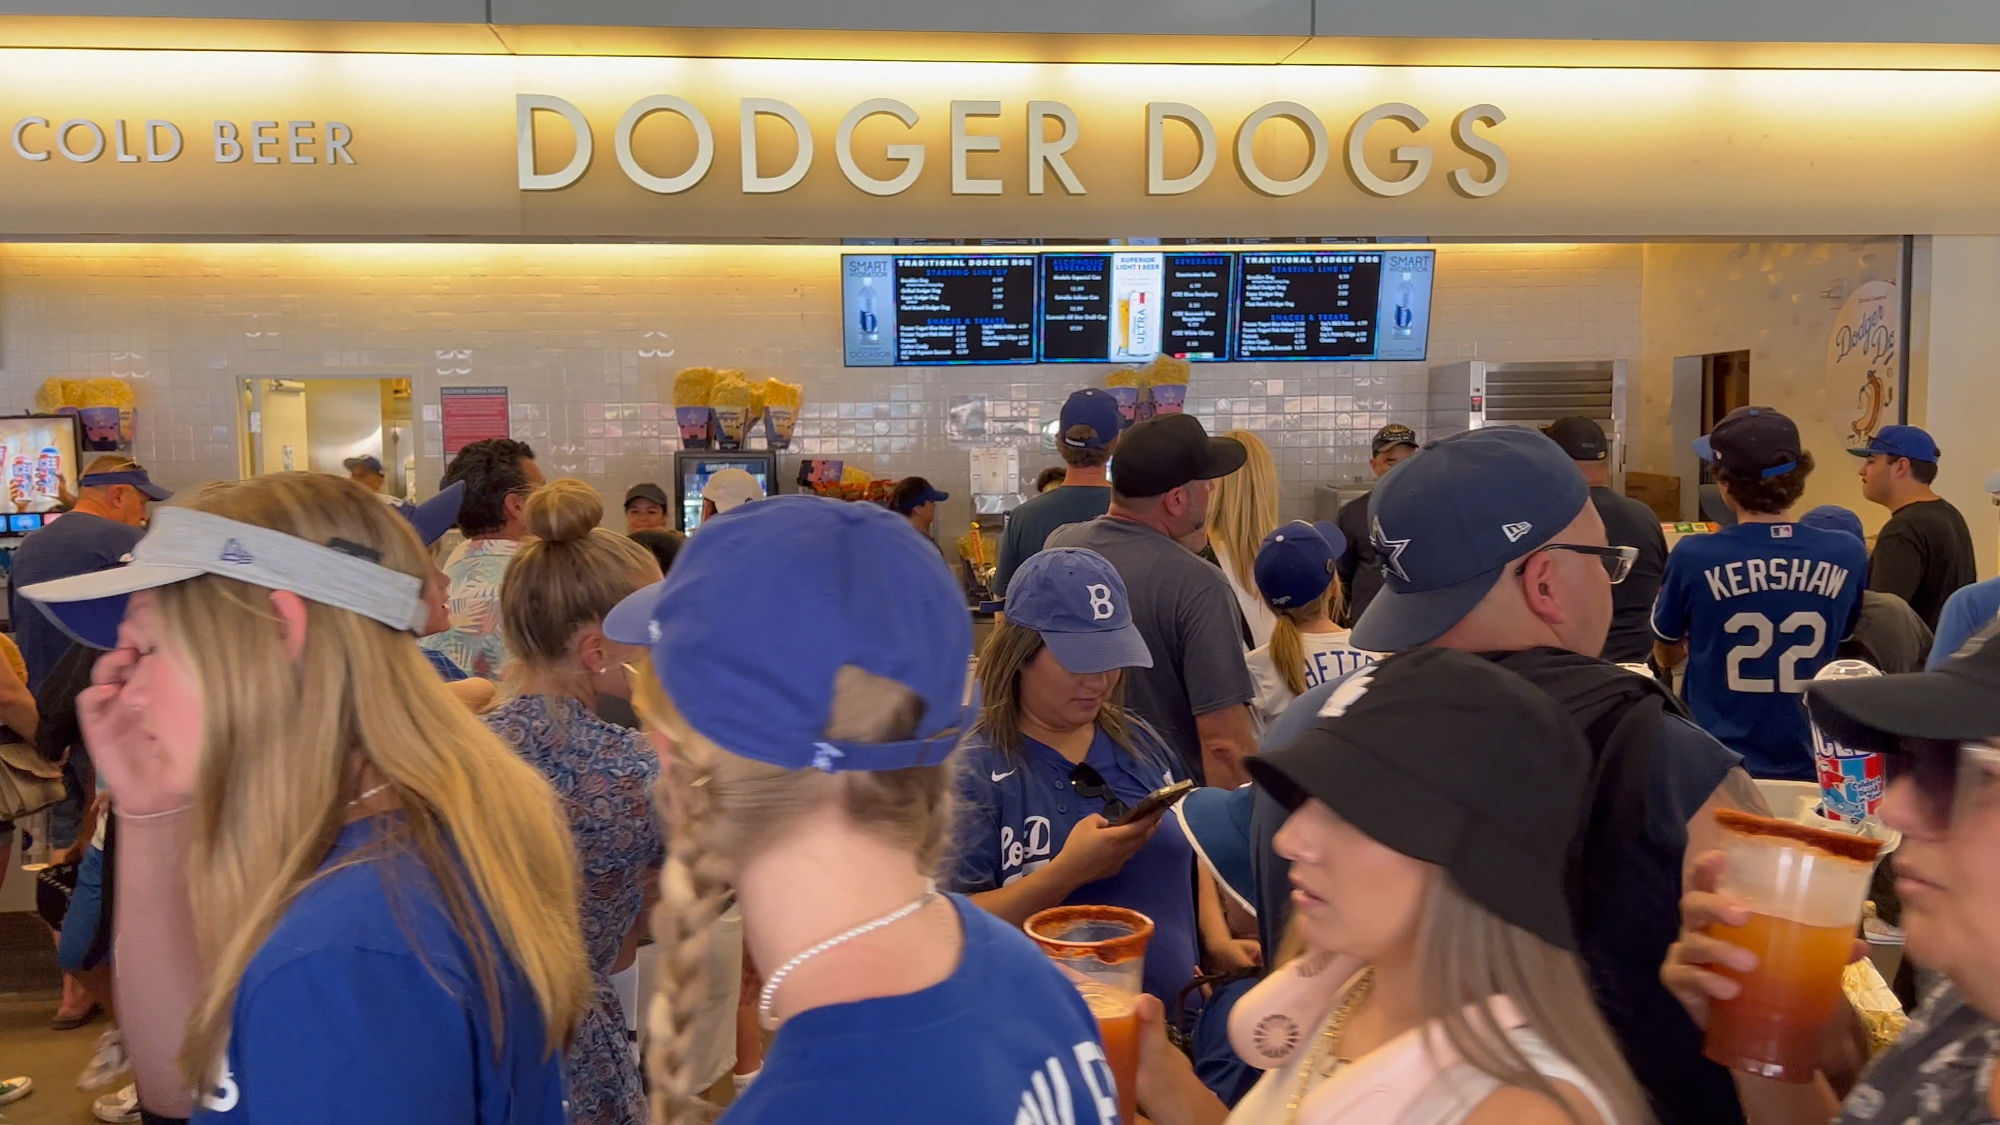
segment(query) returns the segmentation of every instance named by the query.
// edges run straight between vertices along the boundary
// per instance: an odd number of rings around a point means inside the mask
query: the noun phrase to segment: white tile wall
[[[237,381],[246,377],[408,376],[414,380],[423,451],[419,480],[440,475],[437,387],[454,384],[507,384],[515,436],[533,443],[548,474],[582,476],[614,499],[634,480],[663,479],[676,440],[670,405],[672,372],[689,365],[731,366],[804,384],[807,402],[794,447],[806,455],[839,456],[883,475],[925,474],[954,495],[940,530],[954,536],[966,523],[967,446],[946,436],[946,409],[964,396],[987,395],[989,427],[1019,431],[981,440],[1022,444],[1025,477],[1056,460],[1031,433],[1073,387],[1100,382],[1108,365],[853,370],[842,366],[836,247],[185,244],[181,245],[15,244],[0,246],[0,410],[26,410],[44,377],[112,374],[133,380],[138,399],[138,456],[177,487],[237,475]],[[1633,358],[1639,353],[1642,250],[1638,245],[1442,246],[1431,343],[1432,360]],[[1392,419],[1422,420],[1426,364],[1197,364],[1188,408],[1216,430],[1244,427],[1265,435],[1281,468],[1287,514],[1305,515],[1312,486],[1363,477],[1368,436]]]

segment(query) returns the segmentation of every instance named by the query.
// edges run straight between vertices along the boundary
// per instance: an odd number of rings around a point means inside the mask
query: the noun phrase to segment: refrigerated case
[[[709,477],[725,468],[742,468],[758,481],[766,496],[777,495],[779,482],[777,453],[769,451],[732,451],[684,450],[676,453],[674,463],[677,523],[682,532],[694,532],[699,525],[702,509],[702,493]]]

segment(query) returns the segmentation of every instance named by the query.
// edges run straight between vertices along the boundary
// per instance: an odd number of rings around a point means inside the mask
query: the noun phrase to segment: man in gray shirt
[[[1234,593],[1219,569],[1187,550],[1179,542],[1205,526],[1214,480],[1236,471],[1246,462],[1246,449],[1232,438],[1211,439],[1198,420],[1186,414],[1170,414],[1136,425],[1121,438],[1111,473],[1111,504],[1106,516],[1059,529],[1047,539],[1047,547],[1085,547],[1108,558],[1127,586],[1133,619],[1153,656],[1153,668],[1126,670],[1126,706],[1156,729],[1195,779],[1209,785],[1233,788],[1249,780],[1242,759],[1254,751],[1256,740],[1249,707],[1255,691],[1244,657],[1241,619]]]

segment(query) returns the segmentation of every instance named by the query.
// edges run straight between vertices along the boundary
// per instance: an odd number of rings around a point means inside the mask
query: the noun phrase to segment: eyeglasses
[[[1122,820],[1129,812],[1129,807],[1112,793],[1108,785],[1097,770],[1086,763],[1079,763],[1072,770],[1069,778],[1072,789],[1079,797],[1102,800],[1101,814],[1107,821],[1114,822]]]
[[[1607,572],[1612,586],[1622,583],[1629,574],[1638,554],[1637,548],[1628,546],[1608,547],[1563,543],[1548,543],[1530,553],[1530,559],[1534,554],[1554,550],[1563,550],[1597,557]],[[1527,563],[1526,558],[1513,570],[1516,576],[1524,575]]]

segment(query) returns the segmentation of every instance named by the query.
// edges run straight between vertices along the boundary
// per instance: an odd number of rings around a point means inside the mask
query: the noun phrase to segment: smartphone
[[[1145,818],[1170,807],[1189,794],[1196,786],[1192,780],[1181,780],[1154,791],[1127,812],[1126,816],[1115,822],[1115,826],[1122,826]]]

